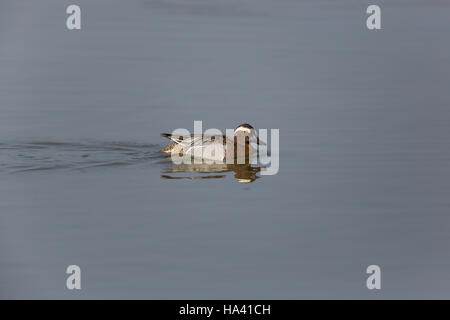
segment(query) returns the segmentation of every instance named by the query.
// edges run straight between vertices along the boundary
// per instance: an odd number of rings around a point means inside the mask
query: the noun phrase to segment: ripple
[[[32,141],[22,141],[10,143],[0,142],[0,173],[15,173],[34,172],[56,170],[84,170],[96,168],[122,167],[151,162],[151,161],[158,162],[167,157],[158,151],[162,149],[162,145],[134,142],[112,141],[84,141],[80,142],[58,141],[34,140]]]

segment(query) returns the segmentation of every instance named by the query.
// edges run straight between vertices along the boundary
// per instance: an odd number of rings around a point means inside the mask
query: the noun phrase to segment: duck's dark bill
[[[256,140],[258,141],[256,141],[258,145],[264,145],[265,147],[266,143],[258,138]]]

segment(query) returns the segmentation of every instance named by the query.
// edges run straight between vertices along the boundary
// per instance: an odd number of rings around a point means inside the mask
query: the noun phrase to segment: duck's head
[[[264,145],[266,145],[266,143],[262,141],[260,141],[258,137],[255,129],[250,125],[246,123],[240,125],[235,129],[234,133],[235,139],[237,138],[239,142],[240,137],[243,137],[243,140],[240,141],[245,141],[250,143],[254,143]]]

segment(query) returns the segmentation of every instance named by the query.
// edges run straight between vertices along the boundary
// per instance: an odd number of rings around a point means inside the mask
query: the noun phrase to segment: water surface
[[[82,9],[82,31],[68,31],[65,27],[67,0],[17,1],[0,2],[0,298],[339,298],[449,298],[450,188],[450,91],[449,3],[442,1],[378,1],[382,9],[382,31],[368,31],[365,26],[367,1],[308,1],[276,0],[208,1],[204,0],[78,1]],[[193,131],[193,120],[202,120],[204,128],[226,129],[247,122],[258,128],[280,128],[280,172],[268,177],[243,167],[243,172],[257,178],[250,183],[238,183],[242,171],[219,169],[206,173],[197,168],[175,168],[159,150],[167,143],[158,134],[182,127]],[[367,265],[378,264],[382,270],[382,291],[368,291],[365,285]],[[72,263],[82,267],[82,291],[66,290],[66,269]]]

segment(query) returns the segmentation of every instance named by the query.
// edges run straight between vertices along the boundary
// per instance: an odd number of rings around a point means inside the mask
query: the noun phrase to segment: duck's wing
[[[189,153],[193,148],[200,147],[204,144],[210,143],[215,140],[215,135],[192,134],[190,135],[174,135],[166,133],[162,133],[161,136],[165,137],[171,140],[176,144],[181,146],[185,151],[185,153]],[[225,134],[222,137],[224,145],[226,144],[227,138]]]
[[[171,140],[175,143],[187,147],[192,145],[196,142],[202,139],[202,135],[193,135],[195,134],[187,135],[174,135],[166,133],[162,133],[161,136],[165,137]]]
[[[174,135],[166,133],[161,133],[161,137],[162,136],[169,139],[178,144],[189,146],[193,145],[201,140],[203,142],[207,142],[214,141],[216,136],[214,135],[193,134],[189,135]],[[226,135],[222,135],[222,140],[225,145],[226,142],[228,138],[231,141]]]
[[[169,139],[175,143],[165,149],[170,150],[174,150],[174,148],[178,147],[185,154],[189,154],[193,148],[195,148],[203,137],[203,135],[194,134],[188,135],[176,135],[164,133],[160,135]]]

